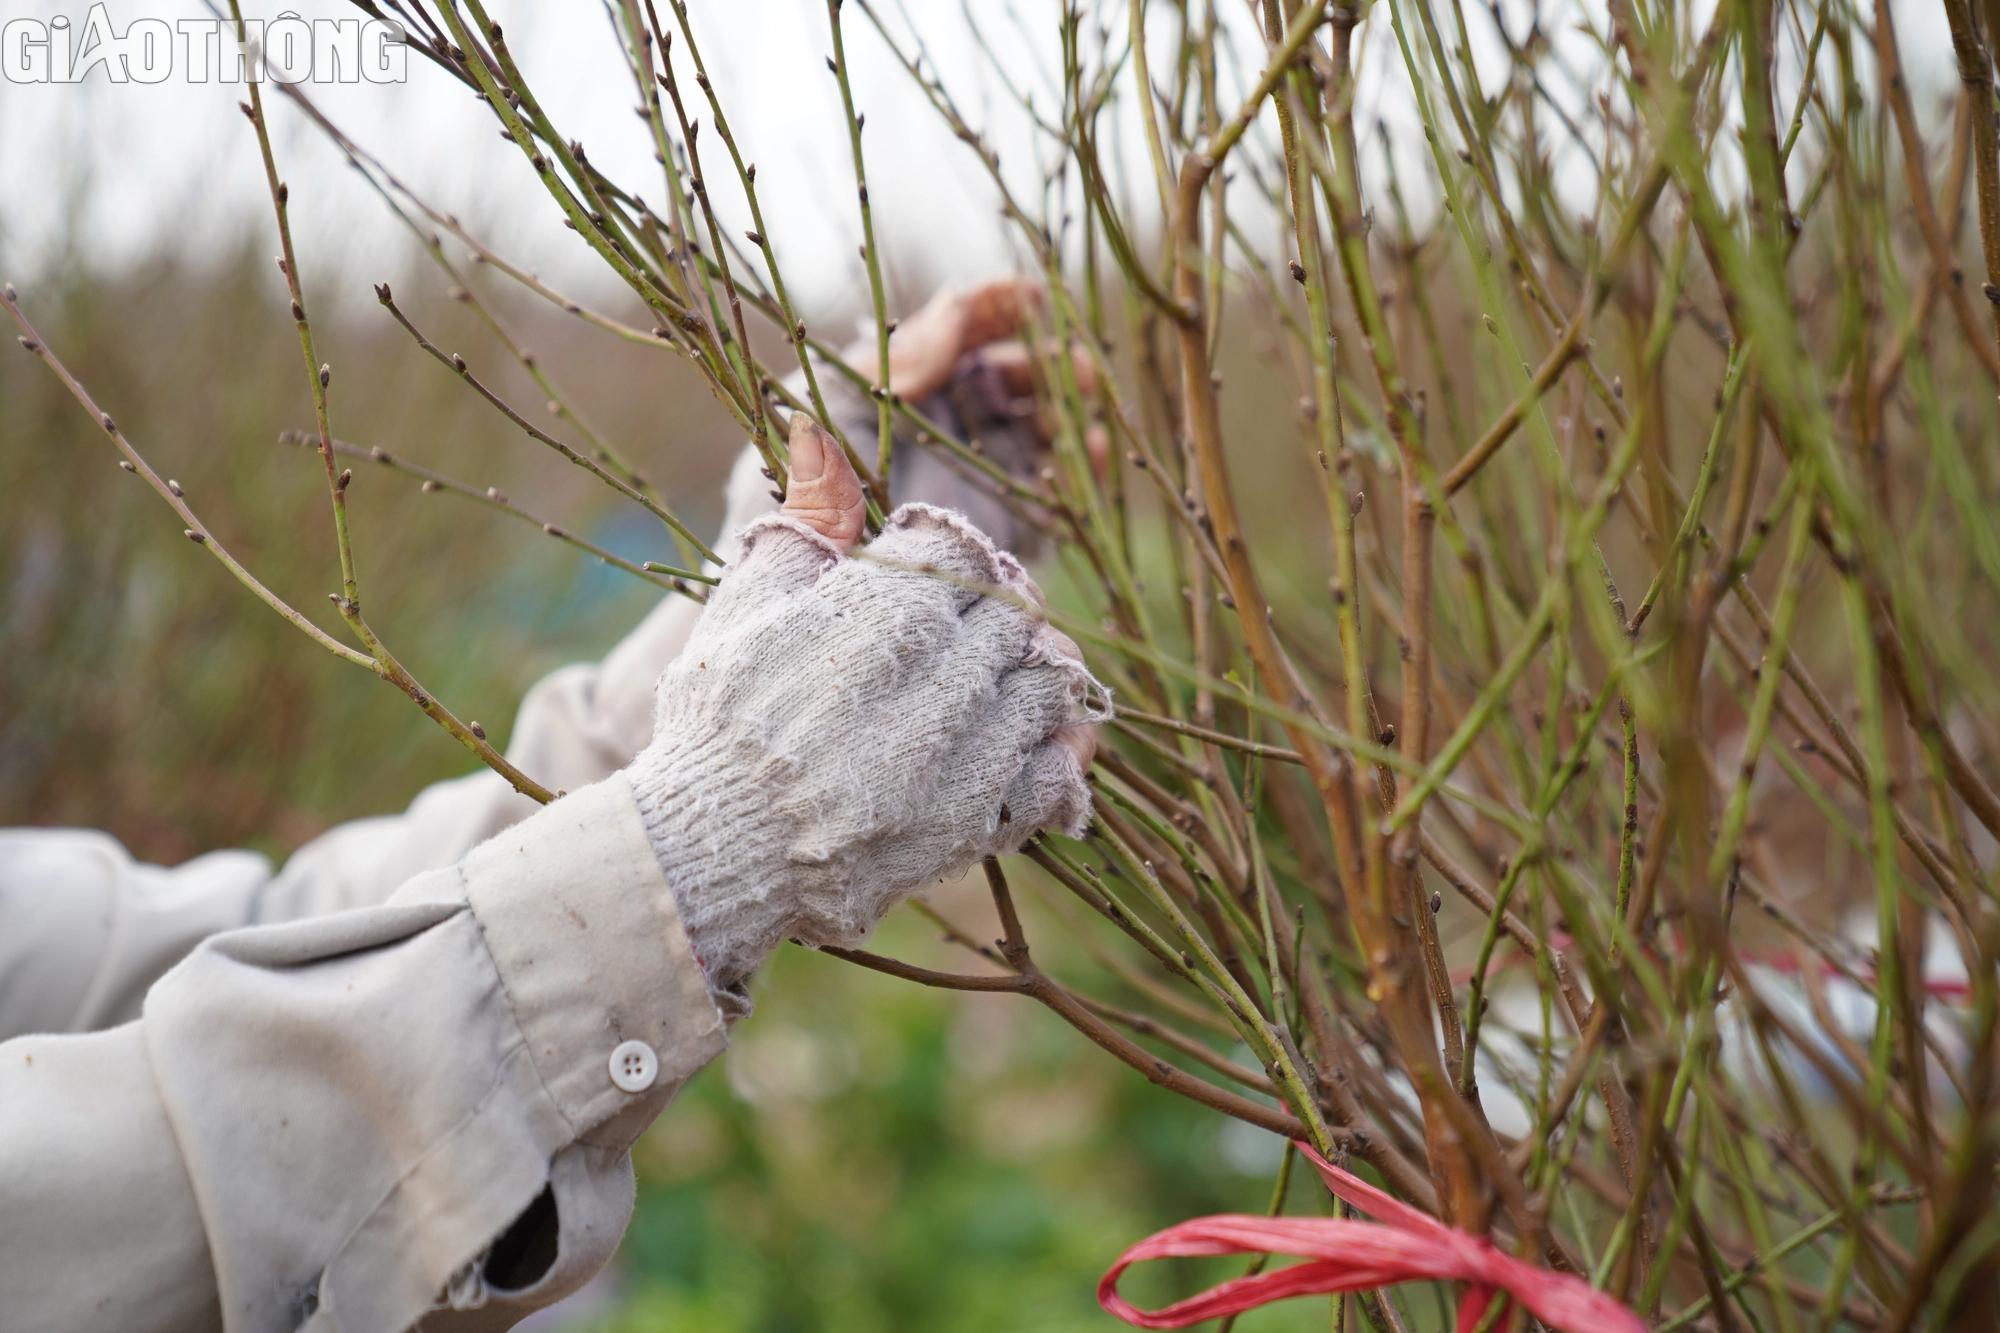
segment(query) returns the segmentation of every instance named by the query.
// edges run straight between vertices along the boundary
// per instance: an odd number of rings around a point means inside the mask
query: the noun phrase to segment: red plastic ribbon
[[[1179,1328],[1295,1296],[1359,1291],[1414,1280],[1459,1281],[1469,1285],[1458,1314],[1457,1333],[1473,1332],[1497,1293],[1504,1292],[1546,1324],[1573,1333],[1646,1333],[1645,1324],[1627,1307],[1576,1277],[1536,1267],[1497,1250],[1490,1242],[1445,1225],[1324,1160],[1309,1145],[1296,1145],[1337,1197],[1378,1220],[1221,1215],[1192,1220],[1157,1233],[1127,1250],[1099,1284],[1098,1297],[1104,1309],[1129,1324],[1147,1328]],[[1156,1258],[1227,1255],[1235,1252],[1295,1255],[1307,1262],[1230,1281],[1156,1311],[1140,1311],[1118,1294],[1117,1281],[1129,1265]]]

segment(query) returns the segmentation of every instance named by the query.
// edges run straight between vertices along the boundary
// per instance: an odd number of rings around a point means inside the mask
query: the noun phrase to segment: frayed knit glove
[[[988,855],[1015,850],[1041,827],[1080,831],[1091,806],[1082,771],[1090,749],[1077,727],[1102,713],[1102,696],[1067,639],[1031,613],[1040,595],[1019,564],[955,512],[916,504],[898,509],[875,541],[849,558],[844,544],[859,535],[859,488],[832,441],[794,435],[794,481],[785,512],[752,523],[688,645],[660,680],[655,739],[626,772],[690,938],[715,990],[732,988],[787,937],[814,944],[857,944],[899,899]]]

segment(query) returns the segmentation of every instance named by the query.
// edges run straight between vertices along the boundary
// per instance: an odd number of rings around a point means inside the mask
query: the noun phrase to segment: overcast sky
[[[79,85],[0,83],[0,270],[25,290],[56,256],[80,249],[99,265],[119,266],[165,245],[212,253],[247,224],[268,231],[268,205],[252,132],[235,109],[242,87],[192,82],[181,67],[162,83],[111,85],[100,71]],[[755,162],[770,231],[804,310],[823,309],[859,283],[858,225],[837,86],[823,63],[831,48],[824,0],[690,0],[697,35],[738,139]],[[608,281],[481,104],[427,61],[411,56],[405,84],[307,84],[317,101],[361,143],[438,206],[459,215],[499,250],[552,278],[594,288]],[[915,277],[973,277],[1012,262],[989,183],[890,56],[856,4],[846,10],[847,49],[859,106],[864,113],[872,199],[885,250]],[[612,176],[659,200],[659,174],[600,0],[489,1],[551,118]],[[414,253],[408,236],[320,134],[285,99],[272,97],[274,136],[302,255],[346,288],[396,272]],[[1026,117],[970,38],[964,10],[950,0],[914,0],[936,66],[1001,151],[1009,176],[1024,187],[1033,180],[1036,145]],[[1009,82],[1051,106],[1056,0],[971,4]],[[1950,90],[1953,72],[1940,7],[1926,0],[1899,0],[1897,11],[1909,78],[1927,117]],[[1381,116],[1400,129],[1409,167],[1419,167],[1409,96],[1384,23],[1366,38],[1358,107],[1364,125]],[[106,15],[120,29],[140,17],[207,18],[202,0],[106,0]],[[69,16],[80,30],[90,6],[83,0],[0,0],[4,18]],[[712,195],[740,230],[748,221],[715,144],[703,135]],[[245,12],[350,18],[358,11],[337,0],[251,0]],[[1220,0],[1249,68],[1258,49],[1242,0]],[[1501,68],[1479,5],[1467,5],[1482,66]],[[1592,57],[1588,40],[1562,30],[1580,66]],[[1125,160],[1137,168],[1145,153],[1126,125]],[[1379,151],[1369,143],[1369,174],[1380,179]]]
[[[268,230],[269,207],[253,134],[235,107],[243,87],[191,82],[180,69],[158,86],[112,85],[99,72],[77,86],[0,84],[0,156],[8,181],[0,193],[0,254],[12,279],[25,286],[71,239],[99,262],[116,266],[166,243],[201,252],[249,221]],[[823,61],[830,48],[824,5],[810,0],[694,1],[697,35],[740,142],[759,167],[760,194],[793,281],[808,301],[838,290],[857,270],[858,222],[837,88]],[[569,232],[517,149],[501,141],[489,112],[427,61],[412,55],[404,84],[305,84],[322,108],[431,202],[462,217],[496,247],[551,276],[596,282],[599,265]],[[916,91],[853,7],[846,19],[857,95],[873,123],[867,137],[877,214],[896,241],[922,243],[940,267],[972,273],[1007,261],[988,196],[972,162],[923,110]],[[491,7],[553,121],[612,176],[660,202],[660,176],[603,8],[593,0],[518,5],[503,0]],[[302,255],[366,275],[411,251],[411,239],[317,129],[281,97],[272,96],[272,126]],[[107,0],[110,19],[207,17],[200,0]],[[4,0],[6,17],[69,15],[80,29],[88,7],[80,0]],[[286,0],[302,16],[353,17],[357,11],[334,0]],[[710,163],[711,191],[726,209],[739,201],[725,171]],[[281,6],[252,2],[245,11],[275,17]]]

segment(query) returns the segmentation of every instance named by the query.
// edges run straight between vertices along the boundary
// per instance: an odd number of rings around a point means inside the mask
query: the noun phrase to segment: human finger
[[[789,434],[790,474],[782,513],[802,522],[845,550],[858,542],[864,530],[866,504],[863,486],[838,442],[802,411],[792,415]]]
[[[1060,728],[1051,739],[1069,750],[1076,759],[1082,771],[1087,772],[1094,758],[1097,741],[1097,729],[1094,725],[1083,723],[1072,723]]]
[[[738,553],[722,573],[721,583],[711,595],[703,619],[717,626],[793,592],[815,585],[827,571],[836,567],[864,530],[865,501],[859,481],[839,445],[804,413],[794,413],[790,427],[791,474],[783,509],[750,522],[736,539]]]
[[[895,392],[907,400],[916,401],[928,396],[946,382],[965,345],[968,312],[962,294],[952,287],[940,288],[920,311],[906,319],[892,332],[889,343],[890,383]],[[877,351],[872,341],[849,360],[858,368],[873,377]]]
[[[986,280],[964,291],[960,297],[965,316],[960,352],[973,350],[990,343],[1014,337],[1019,331],[1028,311],[1046,300],[1041,284],[1029,279],[1008,275]]]
[[[977,348],[980,361],[997,372],[1008,392],[1016,398],[1032,397],[1035,392],[1039,368],[1034,354],[1028,345],[1019,341],[996,342]],[[1096,393],[1098,379],[1096,363],[1086,347],[1072,344],[1070,356],[1079,392],[1088,399]],[[1041,345],[1041,356],[1045,360],[1059,354],[1059,345],[1052,338]]]

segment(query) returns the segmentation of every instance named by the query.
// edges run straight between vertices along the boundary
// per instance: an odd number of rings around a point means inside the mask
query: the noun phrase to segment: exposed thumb
[[[792,414],[789,431],[790,475],[782,513],[803,522],[844,549],[858,543],[865,529],[866,501],[861,482],[838,442],[802,411]]]

